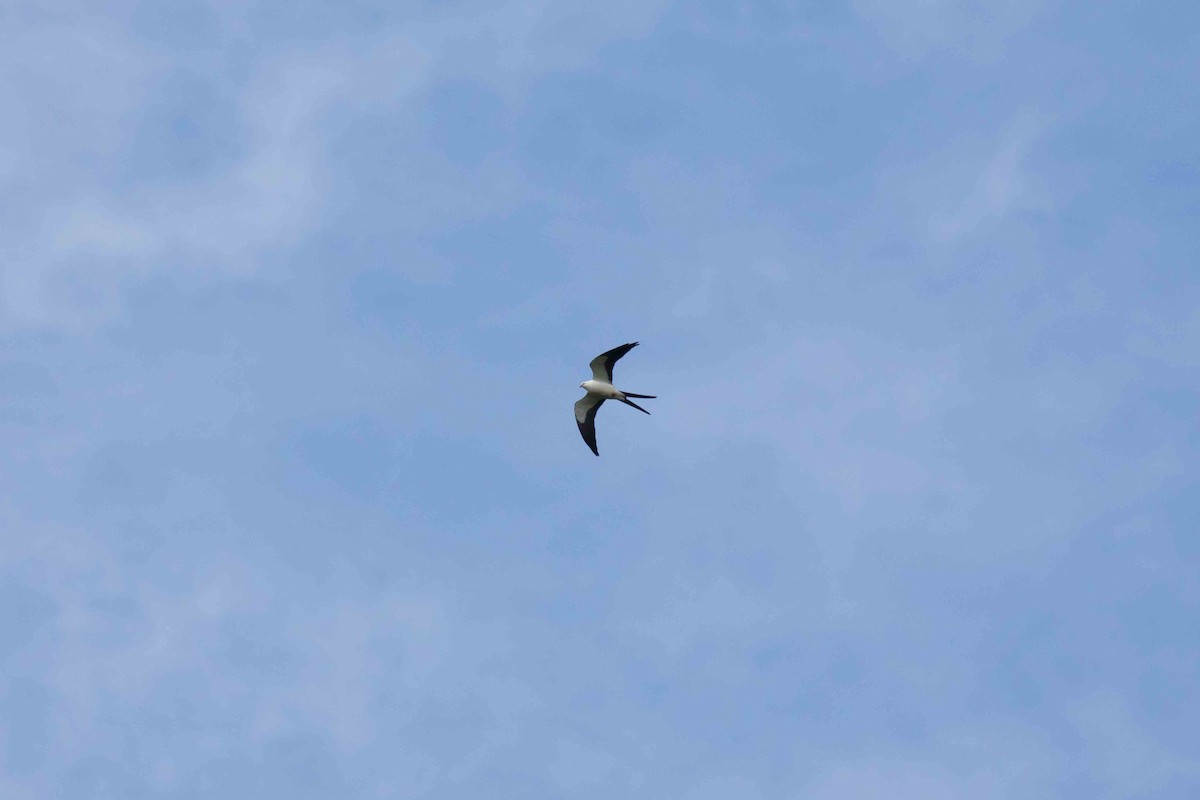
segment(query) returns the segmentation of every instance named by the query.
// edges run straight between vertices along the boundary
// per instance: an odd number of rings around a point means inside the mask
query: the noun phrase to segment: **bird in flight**
[[[597,447],[594,420],[599,407],[608,399],[616,399],[645,413],[650,413],[627,398],[655,399],[655,396],[619,391],[612,383],[612,373],[614,364],[639,343],[633,342],[619,346],[599,355],[589,363],[594,378],[579,384],[588,393],[574,404],[574,412],[578,427],[583,438],[595,455],[599,455]]]

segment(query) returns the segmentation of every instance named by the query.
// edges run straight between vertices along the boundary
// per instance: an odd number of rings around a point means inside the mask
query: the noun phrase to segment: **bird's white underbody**
[[[580,387],[585,389],[588,393],[598,395],[607,399],[624,399],[624,394],[610,383],[602,381],[593,380],[589,380],[580,384]]]

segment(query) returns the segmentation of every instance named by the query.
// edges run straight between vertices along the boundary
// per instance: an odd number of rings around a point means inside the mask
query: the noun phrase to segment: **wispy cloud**
[[[328,179],[330,138],[343,127],[339,121],[378,104],[403,118],[419,113],[413,98],[437,82],[458,75],[491,83],[510,94],[546,73],[579,65],[613,37],[644,35],[659,12],[656,4],[635,4],[625,13],[595,17],[581,8],[565,9],[551,3],[510,3],[464,25],[455,15],[439,15],[384,29],[355,48],[335,44],[302,51],[282,47],[252,61],[248,76],[235,77],[234,115],[214,124],[236,133],[238,156],[228,165],[173,184],[131,182],[120,177],[120,164],[138,162],[137,131],[148,124],[163,136],[162,121],[145,119],[146,107],[164,88],[161,75],[188,67],[124,33],[108,32],[109,41],[98,43],[91,33],[48,26],[15,41],[6,70],[13,75],[37,62],[36,52],[65,41],[120,70],[124,81],[104,80],[89,93],[79,91],[75,70],[85,66],[72,60],[59,69],[64,80],[49,87],[75,120],[68,130],[42,142],[43,129],[58,124],[29,113],[33,124],[5,147],[9,186],[37,183],[21,214],[11,225],[4,254],[5,315],[10,323],[88,327],[119,309],[123,284],[153,272],[193,271],[213,275],[245,276],[306,242],[321,229],[331,187]],[[435,162],[433,173],[419,143],[397,138],[402,150],[381,155],[403,166],[393,178],[412,187],[404,203],[391,210],[399,228],[428,230],[432,218],[457,222],[511,205],[519,176],[497,164],[482,173]],[[63,155],[90,150],[98,170],[64,170]],[[245,20],[225,13],[223,23],[229,31],[244,30]],[[31,95],[14,100],[25,109],[46,102]],[[78,136],[95,137],[97,127],[107,136],[82,148]],[[21,169],[14,154],[23,150],[34,155]]]
[[[988,62],[1000,57],[1009,38],[1035,20],[1046,4],[1038,0],[1022,0],[1002,6],[989,6],[966,0],[908,0],[901,2],[888,2],[884,0],[853,0],[851,6],[895,52],[908,59],[921,58],[940,50],[948,51],[959,57],[973,61]]]
[[[913,233],[929,247],[953,249],[985,239],[993,234],[999,226],[1021,214],[1047,212],[1052,200],[1044,180],[1037,172],[1035,157],[1039,141],[1047,135],[1048,122],[1035,114],[1023,111],[996,130],[976,131],[970,135],[931,143],[936,149],[915,158],[913,162],[882,177],[881,182],[887,204],[901,213],[914,228]]]

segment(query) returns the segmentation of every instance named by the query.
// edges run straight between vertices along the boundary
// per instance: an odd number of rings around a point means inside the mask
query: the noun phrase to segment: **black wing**
[[[622,345],[605,352],[593,359],[589,365],[593,371],[593,379],[612,383],[613,364],[640,343],[634,342]]]
[[[601,396],[593,393],[588,393],[573,405],[578,428],[583,438],[595,455],[599,456],[597,446],[594,422],[597,411],[606,399]]]

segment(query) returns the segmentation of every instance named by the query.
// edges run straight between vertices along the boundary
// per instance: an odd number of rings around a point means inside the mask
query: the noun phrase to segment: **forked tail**
[[[645,395],[637,394],[630,392],[621,392],[628,397],[643,399],[656,399],[656,396]]]
[[[644,413],[649,414],[650,412],[633,402],[627,399],[622,398],[621,401],[622,402],[633,407],[638,410]]]

